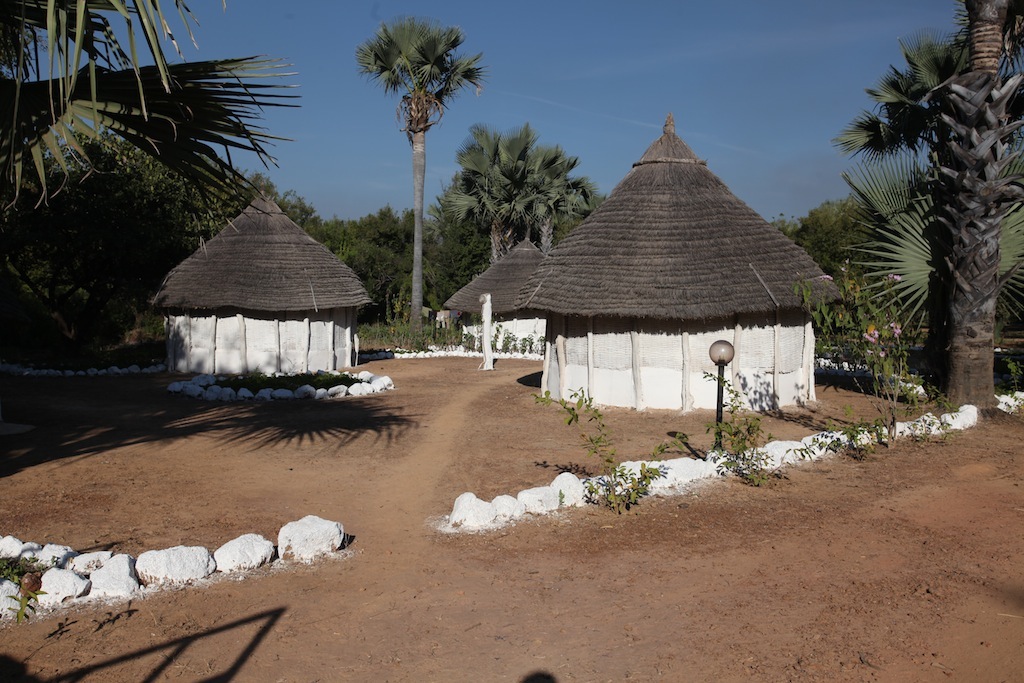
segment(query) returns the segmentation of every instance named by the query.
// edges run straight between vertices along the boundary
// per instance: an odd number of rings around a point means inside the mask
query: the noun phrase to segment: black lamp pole
[[[723,419],[723,398],[725,377],[724,373],[726,365],[734,359],[734,346],[726,340],[718,340],[711,345],[709,352],[710,358],[718,366],[718,375],[716,421],[714,450],[721,450],[721,426]]]

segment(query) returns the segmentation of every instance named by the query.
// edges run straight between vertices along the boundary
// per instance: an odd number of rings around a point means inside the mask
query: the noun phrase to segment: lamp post
[[[723,407],[724,373],[725,367],[734,359],[734,347],[729,341],[719,340],[712,344],[709,350],[710,359],[718,366],[718,375],[716,421],[714,449],[721,450],[721,425],[723,418]]]

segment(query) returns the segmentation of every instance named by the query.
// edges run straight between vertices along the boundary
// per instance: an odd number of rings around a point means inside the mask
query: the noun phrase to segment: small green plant
[[[909,363],[911,350],[919,341],[920,331],[908,324],[908,314],[900,297],[901,277],[894,273],[869,283],[856,275],[848,266],[842,268],[841,276],[834,280],[830,275],[821,276],[818,282],[808,281],[797,283],[795,290],[811,316],[825,355],[844,367],[866,370],[867,381],[861,388],[867,396],[872,397],[876,408],[883,419],[889,443],[896,437],[897,416],[909,414],[917,408],[922,392],[920,378],[911,373]],[[839,297],[836,301],[819,295],[823,284],[820,280],[833,281]],[[852,375],[857,383],[862,383],[856,373]]]
[[[721,445],[722,450],[715,460],[723,472],[730,472],[738,476],[745,482],[754,486],[760,486],[768,482],[772,473],[770,466],[770,458],[763,448],[764,444],[773,439],[771,434],[766,433],[761,423],[761,417],[755,413],[744,410],[742,394],[733,387],[730,382],[710,373],[705,373],[705,377],[717,382],[722,381],[724,390],[728,397],[726,405],[727,418],[722,422],[712,422],[707,424],[707,433],[715,433],[715,442]]]
[[[546,406],[558,404],[566,414],[565,425],[579,425],[580,436],[588,455],[600,458],[602,471],[599,476],[585,481],[589,502],[604,506],[619,514],[629,510],[649,493],[652,482],[664,476],[665,472],[659,467],[641,463],[637,472],[618,464],[610,432],[603,415],[593,403],[593,399],[581,390],[571,394],[571,399],[553,399],[549,391],[535,397],[535,402]],[[581,422],[581,416],[585,416],[587,423],[594,426],[588,431]]]
[[[1003,385],[1008,392],[1014,393],[1020,391],[1024,381],[1021,380],[1024,378],[1024,363],[1018,362],[1015,358],[1007,357],[1005,361],[1007,372],[1010,376],[1009,382],[1004,382]]]
[[[29,618],[30,614],[35,612],[38,601],[38,597],[46,593],[41,590],[41,574],[48,568],[33,558],[2,558],[0,562],[0,579],[5,579],[14,583],[20,587],[20,593],[16,596],[9,596],[17,606],[8,606],[8,610],[15,613],[17,623],[19,623]]]

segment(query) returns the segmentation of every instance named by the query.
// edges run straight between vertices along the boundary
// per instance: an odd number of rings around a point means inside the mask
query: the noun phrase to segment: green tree
[[[148,308],[148,301],[170,269],[198,247],[200,239],[211,236],[230,216],[207,208],[195,187],[132,145],[109,135],[101,139],[78,141],[91,160],[89,167],[72,157],[63,168],[58,164],[50,164],[51,182],[56,182],[66,170],[69,181],[62,191],[37,207],[40,197],[26,190],[0,220],[0,254],[4,254],[4,266],[52,318],[59,332],[74,348],[93,341],[101,333],[113,334],[115,342]],[[117,316],[127,314],[127,319],[117,320]]]
[[[486,73],[480,63],[482,55],[464,56],[456,52],[465,40],[462,30],[457,27],[442,27],[432,21],[406,17],[381,26],[375,35],[356,49],[356,60],[360,71],[379,83],[386,93],[401,93],[398,114],[412,147],[414,198],[413,202],[414,220],[411,307],[410,325],[415,332],[422,328],[423,276],[423,225],[425,170],[425,136],[427,131],[439,122],[450,101],[464,88],[472,86],[479,91]]]
[[[111,139],[99,134],[108,129],[159,160],[209,193],[235,192],[245,179],[218,150],[254,151],[264,162],[271,161],[266,145],[275,138],[253,124],[264,107],[284,104],[278,84],[266,82],[266,77],[283,75],[277,61],[252,58],[168,63],[161,42],[172,38],[164,10],[156,0],[133,0],[125,3],[78,0],[56,3],[39,0],[10,0],[0,3],[0,35],[4,36],[9,66],[0,72],[0,200],[11,202],[21,190],[26,163],[34,170],[36,179],[45,193],[49,176],[44,156],[57,164],[67,177],[75,164],[89,163],[84,148],[76,140],[76,134],[85,134],[102,141]],[[173,0],[190,38],[192,14],[183,0]],[[33,46],[37,41],[45,53],[35,60]],[[127,52],[117,36],[128,40]],[[73,150],[72,162],[62,148]],[[119,18],[125,22],[119,26],[111,23]]]
[[[335,238],[339,246],[335,252],[360,278],[374,302],[374,306],[367,309],[364,314],[379,317],[395,313],[400,304],[408,300],[411,289],[410,273],[413,258],[411,237],[414,231],[414,216],[410,209],[399,215],[389,206],[373,214],[351,221],[347,221]]]
[[[799,245],[804,248],[824,272],[835,277],[847,263],[858,259],[854,249],[865,241],[865,231],[860,216],[860,208],[853,198],[849,197],[841,200],[830,200],[809,211],[807,216],[801,218],[791,237]]]
[[[323,220],[319,215],[315,207],[305,198],[292,189],[281,192],[269,177],[261,172],[249,172],[247,176],[248,181],[262,194],[276,203],[281,210],[296,224],[315,237],[323,225]],[[245,208],[243,205],[239,211]]]
[[[843,150],[864,155],[866,163],[846,176],[871,228],[868,269],[876,275],[895,273],[902,277],[899,288],[909,306],[919,311],[927,303],[929,335],[928,344],[933,367],[953,400],[991,404],[992,335],[996,308],[1007,311],[1023,283],[1017,265],[1024,256],[1024,222],[1015,215],[1021,208],[1007,199],[1018,192],[1014,179],[1020,166],[1010,153],[1013,130],[1024,113],[1024,98],[1011,98],[1020,85],[1005,86],[997,108],[971,106],[974,128],[957,121],[956,100],[968,92],[959,81],[976,72],[970,57],[971,33],[967,28],[947,40],[919,39],[903,46],[908,65],[903,71],[892,68],[876,89],[868,91],[877,104],[874,112],[863,114],[835,140]],[[967,208],[960,190],[969,184],[978,190],[977,172],[987,176],[984,201]],[[964,163],[965,140],[980,140],[984,132],[982,149],[993,154],[988,160],[976,157]],[[1009,11],[997,19],[1000,51],[1004,36],[1013,37],[1017,23]],[[963,259],[965,237],[974,249],[984,243],[985,265]],[[980,329],[953,323],[953,318],[966,316],[991,320]],[[978,239],[979,227],[967,224],[988,212],[986,238]],[[955,366],[962,366],[968,357],[974,364],[970,379]],[[961,285],[972,292],[969,304],[954,290]],[[1009,40],[1011,58],[1021,54],[1016,42]],[[968,396],[964,386],[978,381],[982,384]],[[1007,59],[1005,65],[1009,74],[1014,59]],[[989,127],[995,121],[1002,137]],[[970,90],[984,100],[982,91]],[[987,284],[972,281],[980,276]]]
[[[939,90],[950,108],[942,119],[954,132],[949,158],[941,162],[943,201],[939,217],[950,233],[952,283],[949,304],[949,339],[947,393],[952,402],[994,406],[994,349],[996,308],[999,291],[1009,278],[1001,269],[1000,243],[1003,223],[1024,196],[1018,176],[1006,175],[1020,152],[1013,145],[1012,137],[1024,122],[1009,109],[1024,80],[1020,72],[1002,78],[1000,66],[1004,52],[1004,32],[1007,25],[1016,26],[1022,6],[1009,0],[965,0],[970,50],[970,68]]]
[[[503,256],[518,242],[536,237],[546,253],[552,246],[555,221],[586,216],[591,209],[595,188],[588,178],[569,175],[578,164],[578,158],[566,155],[560,146],[539,146],[537,133],[528,124],[504,134],[481,125],[471,127],[470,136],[455,155],[462,169],[440,200],[442,209],[456,220],[469,220],[488,230],[491,240],[491,261],[495,261]]]
[[[458,220],[446,215],[435,204],[430,207],[431,219],[427,222],[425,238],[425,276],[427,285],[426,296],[429,306],[439,310],[447,299],[488,267],[490,252],[490,237],[470,221]]]

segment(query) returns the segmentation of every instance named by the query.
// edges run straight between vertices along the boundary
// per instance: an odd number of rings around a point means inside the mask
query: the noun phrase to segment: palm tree
[[[356,49],[356,60],[360,71],[379,83],[386,93],[402,93],[398,114],[412,147],[414,198],[414,242],[410,325],[414,331],[421,329],[423,293],[423,224],[425,169],[425,133],[440,121],[450,101],[464,88],[472,86],[479,92],[486,72],[479,63],[482,55],[466,56],[455,53],[465,40],[462,30],[457,27],[442,27],[431,21],[412,18],[405,18],[381,26],[375,35]]]
[[[249,58],[170,64],[164,53],[161,41],[173,38],[159,0],[135,0],[126,3],[86,0],[53,3],[46,0],[0,0],[0,54],[5,62],[0,69],[0,200],[8,204],[19,194],[29,164],[44,198],[47,194],[45,160],[58,164],[67,175],[67,152],[87,163],[82,147],[75,142],[75,133],[100,138],[103,131],[113,132],[193,182],[206,193],[232,193],[244,183],[244,177],[232,167],[229,150],[254,151],[265,163],[272,162],[266,145],[276,139],[254,124],[264,106],[285,104],[276,84],[263,82],[267,77],[283,75],[276,60]],[[184,0],[173,0],[190,39],[192,16]],[[138,55],[137,42],[142,42],[148,54]],[[119,17],[125,21],[120,28],[110,23]],[[128,41],[128,51],[119,43],[119,35]],[[139,65],[145,56],[153,63],[149,66]]]
[[[536,228],[544,251],[550,250],[554,221],[588,214],[595,192],[594,184],[585,177],[574,177],[569,174],[578,164],[578,158],[566,155],[562,148],[538,145],[538,135],[527,123],[505,134],[481,125],[471,127],[470,136],[455,155],[462,169],[441,199],[442,209],[456,220],[469,220],[487,229],[491,238],[491,262],[497,261],[517,243],[530,238]]]
[[[1000,274],[1002,224],[1016,203],[1024,199],[1024,191],[1017,181],[1021,178],[1006,173],[1019,154],[1011,144],[1011,136],[1024,122],[1011,116],[1009,106],[1021,86],[1024,76],[1018,73],[1002,79],[999,68],[1004,51],[1004,29],[1010,14],[1011,0],[966,0],[970,53],[970,69],[939,90],[951,110],[942,117],[953,133],[949,158],[940,166],[945,194],[940,218],[949,230],[952,280],[949,302],[950,344],[948,358],[947,394],[953,402],[990,406],[994,404],[994,345],[996,304],[999,292],[1019,264],[1009,273]]]

